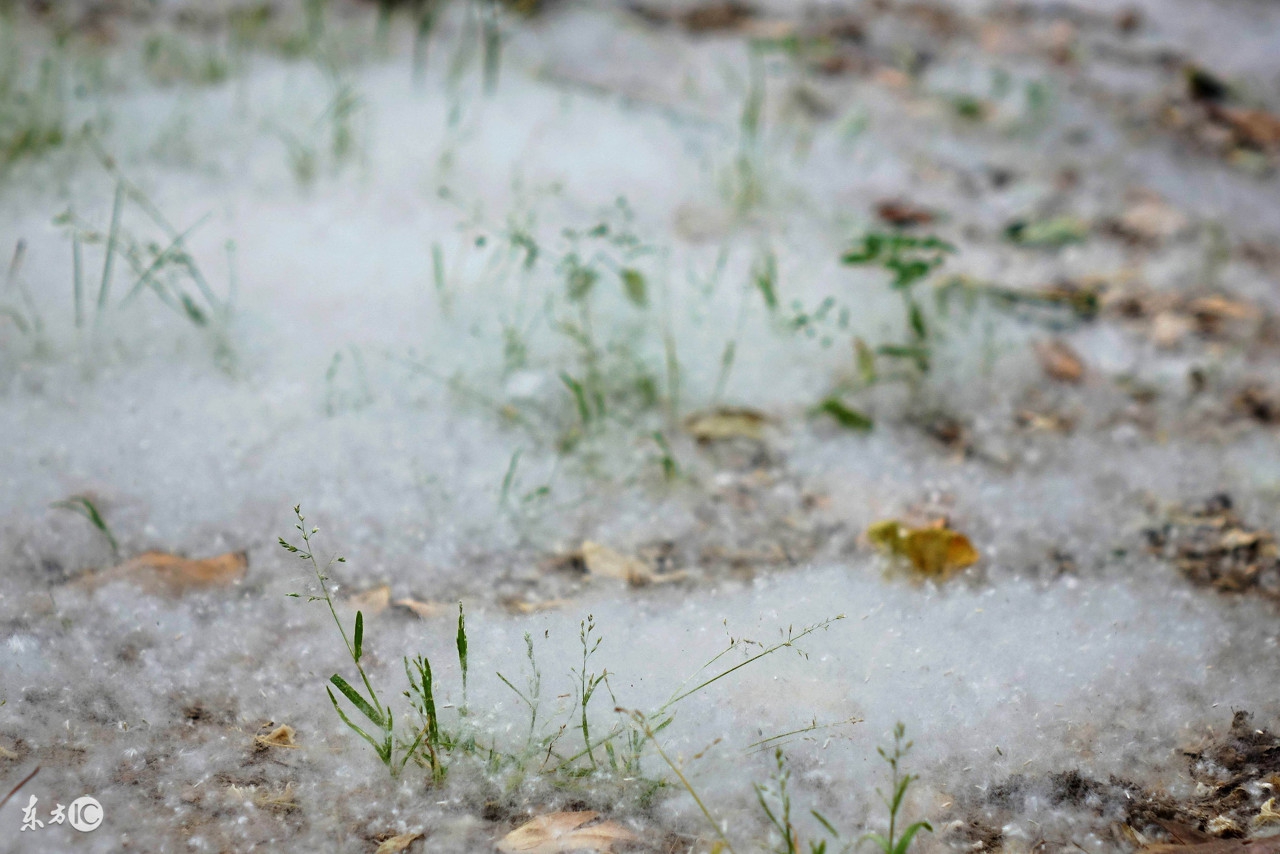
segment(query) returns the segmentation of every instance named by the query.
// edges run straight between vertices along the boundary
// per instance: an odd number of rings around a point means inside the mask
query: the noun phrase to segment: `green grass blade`
[[[923,829],[929,832],[933,831],[932,826],[927,822],[918,822],[909,826],[904,832],[893,851],[893,854],[906,854],[913,839],[918,832]]]
[[[73,264],[73,290],[75,326],[79,330],[83,325],[83,280],[82,247],[78,232],[72,232]]]
[[[836,397],[832,396],[823,400],[815,407],[814,412],[831,416],[836,422],[846,429],[864,432],[873,429],[875,423],[870,417],[859,411],[849,407]]]
[[[108,302],[114,261],[119,234],[119,223],[124,197],[124,181],[120,178],[117,183],[109,229],[103,271],[97,299],[97,310],[99,318],[105,309]]]
[[[107,540],[114,556],[118,557],[119,553],[118,544],[110,529],[93,501],[86,496],[72,496],[71,498],[51,504],[52,508],[69,510],[85,517]]]
[[[460,600],[457,626],[456,645],[461,671],[464,705],[466,696],[468,668],[468,643],[465,625],[465,615],[463,605]]]
[[[382,713],[377,710],[338,674],[333,674],[330,679],[331,683],[376,726],[381,729],[386,729],[386,720]]]
[[[364,628],[362,611],[358,610],[355,618],[353,648],[353,658],[358,663],[362,655],[362,649]]]
[[[626,268],[620,273],[627,299],[637,307],[644,308],[648,305],[647,284],[645,278],[641,272],[633,268]]]
[[[389,762],[389,754],[384,753],[384,746],[357,725],[347,716],[338,703],[331,690],[326,688],[327,693],[335,710],[344,723],[352,730],[367,741],[375,750],[384,763]]]

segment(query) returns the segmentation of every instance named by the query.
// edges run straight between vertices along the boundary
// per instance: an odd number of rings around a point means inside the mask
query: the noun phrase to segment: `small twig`
[[[41,769],[41,766],[36,766],[36,768],[16,785],[0,802],[0,808],[3,808],[6,803],[24,786],[33,778],[36,776]]]

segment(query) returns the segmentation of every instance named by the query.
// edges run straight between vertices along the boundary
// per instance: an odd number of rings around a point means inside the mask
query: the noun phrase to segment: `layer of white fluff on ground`
[[[1245,708],[1270,724],[1280,712],[1273,610],[1189,587],[1168,566],[1139,556],[1144,502],[1180,503],[1228,488],[1256,519],[1273,512],[1280,457],[1272,440],[1142,443],[1122,424],[1019,453],[1014,472],[952,458],[893,420],[897,396],[869,397],[885,419],[870,436],[842,433],[805,415],[850,361],[848,347],[781,331],[750,279],[764,256],[776,257],[781,302],[811,309],[832,295],[853,309],[852,327],[874,341],[901,334],[901,308],[879,273],[838,264],[874,198],[909,191],[974,220],[995,222],[1051,191],[1041,152],[1013,141],[930,134],[880,89],[858,91],[847,116],[872,128],[851,138],[848,121],[816,126],[807,149],[779,130],[762,143],[759,207],[735,215],[733,182],[747,61],[740,42],[655,35],[611,9],[572,8],[510,38],[495,94],[483,96],[476,72],[447,85],[448,50],[433,51],[422,86],[413,84],[406,47],[341,73],[357,94],[355,158],[338,168],[325,158],[324,117],[336,84],[312,64],[255,57],[248,71],[212,88],[159,88],[131,79],[80,108],[108,112],[101,145],[179,229],[210,215],[189,246],[220,294],[233,274],[223,244],[234,240],[235,309],[221,343],[146,299],[78,333],[71,323],[72,248],[52,219],[65,208],[105,229],[115,181],[85,150],[8,175],[0,203],[0,236],[26,241],[22,274],[47,325],[38,350],[8,330],[0,341],[0,563],[0,743],[5,781],[36,762],[42,770],[0,813],[5,850],[372,850],[387,834],[424,831],[431,851],[484,850],[495,830],[485,817],[493,782],[465,769],[437,789],[412,770],[396,782],[333,713],[324,689],[331,672],[355,678],[306,567],[278,550],[296,502],[349,562],[334,571],[343,595],[388,582],[396,595],[469,604],[471,707],[488,738],[519,740],[527,717],[496,671],[523,685],[524,633],[534,638],[551,719],[562,723],[588,613],[604,639],[592,667],[607,667],[620,705],[654,709],[733,636],[771,644],[782,632],[843,614],[844,619],[684,700],[660,741],[734,839],[747,848],[767,838],[751,783],[768,781],[774,755],[753,743],[818,722],[860,721],[787,740],[801,825],[816,808],[840,828],[882,828],[886,768],[874,754],[900,720],[913,740],[911,816],[930,815],[1015,773],[1114,775],[1175,793],[1188,788],[1177,749]],[[525,227],[553,254],[567,251],[560,233],[620,216],[619,197],[634,216],[625,226],[654,250],[635,261],[649,285],[649,307],[638,308],[602,277],[593,322],[661,377],[664,329],[677,346],[685,411],[711,404],[729,339],[739,342],[720,400],[769,412],[781,425],[768,441],[846,534],[811,559],[749,579],[635,590],[604,581],[533,617],[507,614],[494,587],[537,575],[536,561],[593,539],[625,550],[697,527],[695,486],[666,487],[644,432],[589,448],[590,465],[571,462],[501,419],[492,401],[572,411],[560,370],[572,348],[536,311],[543,294],[564,286],[552,260],[526,274],[504,240]],[[1005,321],[984,337],[985,316],[951,326],[932,396],[976,425],[1004,422],[1040,371],[1023,356],[1029,331]],[[88,593],[72,580],[112,559],[85,521],[49,506],[71,494],[94,494],[126,555],[154,548],[200,556],[247,548],[250,575],[234,589],[163,599],[117,583]],[[1100,132],[1093,156],[1113,171],[1082,176],[1100,211],[1137,179],[1209,216],[1274,234],[1280,210],[1239,176],[1175,168],[1163,149],[1122,164],[1126,141]],[[855,536],[870,523],[920,503],[942,504],[983,552],[982,576],[940,586],[892,577]],[[420,621],[393,610],[367,620],[368,668],[385,696],[399,704],[402,655],[430,654],[449,704],[460,703],[449,616]],[[1120,264],[1117,251],[1090,245],[1013,261],[988,245],[962,246],[958,268],[1019,282]],[[698,808],[652,752],[644,769],[672,783],[654,802],[621,801],[621,820],[711,840]],[[1078,333],[1096,367],[1171,385],[1185,372],[1104,327]],[[997,157],[1029,172],[1023,198],[980,203],[928,162],[980,162]],[[105,826],[82,836],[63,826],[18,834],[19,810],[33,794],[47,805],[89,793],[105,804]],[[1081,819],[1071,808],[1043,805],[1003,830],[1026,843]],[[306,187],[291,172],[286,135],[315,135],[320,171]],[[570,797],[535,779],[529,808],[594,805],[590,780]],[[676,457],[707,483],[734,479],[673,431]],[[253,739],[269,721],[295,728],[298,748],[255,751]],[[1175,288],[1190,253],[1168,249],[1147,273]],[[1042,569],[1050,549],[1070,553],[1086,571],[1056,577]],[[530,358],[510,371],[504,329],[519,329]],[[1103,120],[1085,103],[1068,100],[1057,124]],[[132,203],[123,222],[142,239],[160,238]],[[1224,274],[1265,302],[1277,297],[1236,268]],[[102,248],[84,246],[92,285]]]

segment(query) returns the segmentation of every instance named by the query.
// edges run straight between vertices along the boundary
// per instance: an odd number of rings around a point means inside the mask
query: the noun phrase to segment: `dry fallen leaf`
[[[353,609],[360,611],[367,617],[375,616],[383,612],[390,604],[390,586],[385,584],[348,596],[345,603]]]
[[[516,598],[507,598],[502,603],[507,611],[514,614],[526,615],[560,608],[570,604],[568,599],[554,599],[532,602]]]
[[[1226,320],[1249,320],[1256,319],[1260,314],[1259,308],[1246,302],[1231,299],[1221,295],[1213,295],[1194,299],[1187,303],[1186,310],[1199,319]]]
[[[1060,339],[1044,342],[1036,342],[1034,348],[1036,355],[1045,374],[1057,381],[1071,383],[1080,383],[1084,375],[1084,363],[1072,347]]]
[[[594,576],[624,580],[629,584],[636,587],[659,583],[667,583],[683,579],[687,574],[681,571],[657,574],[643,561],[637,558],[625,555],[601,544],[590,541],[584,541],[581,548],[582,559],[588,573]]]
[[[1025,409],[1015,413],[1014,421],[1017,425],[1032,431],[1066,433],[1071,432],[1075,426],[1075,419],[1070,416],[1051,412],[1043,413]]]
[[[402,598],[390,603],[394,606],[407,609],[423,619],[431,619],[452,613],[454,606],[435,602],[421,601],[408,598]]]
[[[1230,128],[1239,144],[1265,150],[1280,147],[1280,117],[1262,110],[1225,107],[1213,105],[1210,109],[1210,115]]]
[[[764,436],[764,428],[768,421],[767,417],[754,410],[744,408],[723,407],[712,410],[692,414],[685,419],[684,428],[691,436],[700,442],[708,442],[738,438],[744,438],[762,442]]]
[[[1280,812],[1275,809],[1275,799],[1273,796],[1262,804],[1258,815],[1254,817],[1253,822],[1254,826],[1261,826],[1273,824],[1280,822]]]
[[[506,835],[497,844],[498,850],[504,854],[565,854],[578,851],[611,852],[616,843],[640,841],[638,836],[614,821],[596,821],[598,813],[591,811],[560,812],[537,817]]]
[[[1117,224],[1122,233],[1136,239],[1148,242],[1158,242],[1179,234],[1188,227],[1189,221],[1185,215],[1159,197],[1149,194],[1143,194],[1123,212]]]
[[[690,32],[699,33],[733,30],[737,29],[753,17],[754,11],[751,7],[733,0],[713,0],[696,6],[679,16],[680,23]]]
[[[294,738],[296,732],[292,727],[283,723],[268,734],[256,736],[254,740],[256,744],[265,747],[298,748]]]
[[[1149,845],[1140,850],[1149,854],[1280,854],[1280,835],[1259,839],[1222,839],[1192,844],[1161,844]]]
[[[648,583],[652,574],[649,568],[639,559],[627,556],[605,546],[591,541],[584,541],[581,550],[584,562],[589,573],[596,576],[620,579],[637,586]]]
[[[193,589],[232,585],[244,577],[248,564],[247,551],[232,552],[205,559],[190,559],[162,552],[150,551],[109,569],[83,577],[80,582],[92,588],[118,580],[131,581],[149,591],[178,595]]]
[[[1184,314],[1171,310],[1164,310],[1155,315],[1150,327],[1150,336],[1153,343],[1161,349],[1171,349],[1176,347],[1189,335],[1196,329],[1196,323],[1192,318]]]
[[[879,218],[889,224],[901,227],[913,227],[933,223],[936,218],[935,213],[931,210],[907,201],[892,199],[885,199],[876,204],[876,213]]]
[[[375,851],[375,854],[396,854],[405,850],[416,840],[424,836],[422,833],[413,832],[415,833],[406,833],[392,837],[382,842]]]
[[[903,525],[897,520],[886,520],[874,524],[867,529],[867,538],[879,550],[907,559],[917,571],[927,576],[944,578],[977,562],[980,556],[967,537],[942,525],[920,528],[911,528]]]

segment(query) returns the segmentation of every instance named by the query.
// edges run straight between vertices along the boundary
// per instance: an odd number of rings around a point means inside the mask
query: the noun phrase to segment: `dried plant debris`
[[[255,736],[254,741],[256,746],[263,749],[272,748],[281,748],[296,749],[298,746],[295,739],[296,731],[287,724],[281,724],[268,732]],[[270,727],[270,723],[265,728]]]
[[[497,843],[497,850],[505,854],[567,854],[571,852],[599,852],[606,854],[615,850],[617,845],[639,842],[638,836],[617,822],[601,819],[595,811],[555,812],[537,817],[510,832]]]
[[[1243,103],[1237,96],[1237,90],[1203,69],[1191,67],[1185,73],[1186,86],[1185,91],[1168,98],[1160,116],[1163,124],[1209,153],[1240,163],[1248,163],[1249,155],[1262,158],[1265,165],[1273,165],[1280,154],[1280,116],[1255,104]]]
[[[765,429],[769,422],[768,417],[757,411],[745,408],[733,407],[722,407],[689,415],[685,420],[683,425],[686,432],[698,442],[703,443],[740,439],[762,442],[765,437]]]
[[[1129,285],[1109,290],[1101,300],[1106,315],[1140,330],[1161,349],[1174,349],[1194,337],[1207,341],[1246,341],[1263,331],[1266,312],[1253,303],[1221,293],[1181,294],[1155,291],[1139,285]]]
[[[580,550],[582,561],[591,577],[622,580],[634,587],[639,587],[682,580],[686,577],[687,573],[680,571],[657,573],[645,562],[638,558],[625,555],[599,543],[584,540]]]
[[[248,558],[246,551],[232,552],[205,559],[191,559],[163,552],[147,552],[114,567],[81,577],[80,583],[92,589],[116,581],[132,582],[148,592],[169,594],[176,596],[193,590],[231,586],[241,580],[247,572]]]
[[[1255,594],[1280,601],[1280,556],[1274,536],[1270,532],[1250,527],[1235,513],[1230,495],[1220,494],[1209,499],[1198,507],[1176,510],[1161,527],[1148,529],[1145,533],[1150,550],[1170,561],[1193,583],[1226,592]]]
[[[709,0],[679,9],[671,9],[648,3],[632,3],[627,6],[633,14],[654,25],[676,24],[691,33],[697,34],[739,31],[756,16],[756,11],[753,7],[735,0]]]
[[[424,601],[411,598],[402,598],[390,602],[394,607],[404,609],[422,619],[430,619],[453,614],[455,605],[429,601]]]
[[[1049,341],[1035,342],[1034,351],[1042,369],[1046,376],[1058,382],[1077,384],[1083,380],[1085,373],[1085,365],[1078,353],[1066,342],[1060,339],[1054,339]]]
[[[1241,417],[1266,425],[1274,425],[1280,422],[1280,400],[1261,383],[1251,382],[1243,386],[1232,398],[1231,405],[1233,413]]]
[[[1001,851],[1004,828],[1036,803],[1079,816],[1071,824],[1056,829],[1046,825],[1039,845],[1031,850],[1072,850],[1070,836],[1081,831],[1078,821],[1086,821],[1110,849],[1212,854],[1280,852],[1280,841],[1267,817],[1274,814],[1274,790],[1280,782],[1280,739],[1254,724],[1248,712],[1235,712],[1229,731],[1183,753],[1189,759],[1188,776],[1197,785],[1192,796],[1181,799],[1115,776],[1103,781],[1073,770],[1040,775],[1015,774],[976,793],[956,797],[956,811],[939,823],[942,840],[951,850]]]
[[[389,585],[383,584],[346,597],[345,604],[353,610],[361,611],[366,618],[380,614],[386,610],[391,603],[391,589]]]
[[[417,840],[423,837],[423,834],[419,832],[411,832],[394,836],[384,840],[380,843],[375,851],[375,854],[397,854],[406,850]]]
[[[596,578],[615,578],[636,586],[722,577],[749,578],[760,572],[802,565],[834,541],[846,524],[827,513],[829,500],[806,489],[801,479],[770,470],[755,469],[743,472],[720,471],[708,492],[696,495],[686,522],[659,539],[643,541],[627,552],[592,540],[540,559],[536,576],[525,581],[503,601],[508,609],[522,613],[557,607],[581,591],[581,583]]]
[[[933,224],[937,218],[936,211],[899,199],[885,199],[876,204],[876,214],[878,218],[887,224],[903,228],[909,228]]]
[[[1188,217],[1154,192],[1140,190],[1133,193],[1129,204],[1121,214],[1109,224],[1110,230],[1118,236],[1134,244],[1148,247],[1157,245],[1187,231],[1190,226]]]
[[[957,275],[945,280],[938,287],[937,296],[940,306],[945,309],[958,300],[971,305],[979,298],[986,299],[996,307],[1014,314],[1021,319],[1059,329],[1073,321],[1090,321],[1098,316],[1102,308],[1104,295],[1109,291],[1111,283],[1107,279],[1099,277],[1079,280],[1062,280],[1038,287],[1017,288],[979,280],[969,276]]]
[[[1024,408],[1017,411],[1014,416],[1015,425],[1029,432],[1069,434],[1074,430],[1078,419],[1073,415],[1054,412],[1045,412]]]

